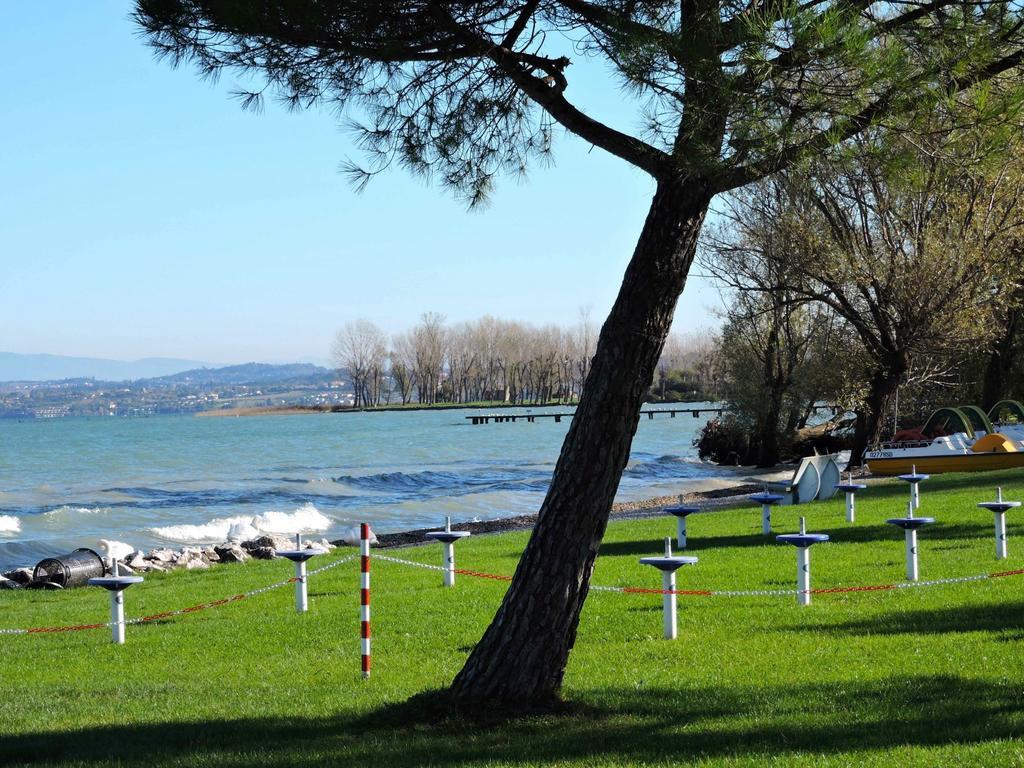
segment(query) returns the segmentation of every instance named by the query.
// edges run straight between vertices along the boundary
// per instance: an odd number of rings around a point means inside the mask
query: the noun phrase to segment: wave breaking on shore
[[[164,540],[181,543],[208,543],[226,541],[232,526],[248,524],[260,532],[281,534],[322,532],[331,528],[335,522],[323,514],[312,504],[306,504],[291,512],[270,511],[257,515],[239,515],[228,517],[215,518],[200,524],[185,524],[151,527],[150,532]]]

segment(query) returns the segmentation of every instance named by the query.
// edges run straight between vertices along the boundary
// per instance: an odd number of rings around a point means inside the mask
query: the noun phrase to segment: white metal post
[[[677,637],[677,603],[675,571],[685,565],[696,564],[697,557],[686,557],[672,556],[672,537],[664,537],[664,556],[646,557],[640,559],[641,564],[655,567],[662,572],[662,587],[660,591],[662,595],[663,633],[665,639],[672,640]]]
[[[996,559],[1006,559],[1008,555],[1007,552],[1007,543],[1006,520],[1005,512],[1001,510],[996,510],[995,515]]]
[[[918,581],[919,577],[917,542],[917,530],[913,528],[906,528],[905,533],[906,579],[912,581]]]
[[[846,518],[847,522],[851,523],[855,522],[855,492],[851,491],[846,491]]]
[[[308,608],[307,575],[306,561],[296,561],[295,564],[296,591],[295,595],[296,607],[297,612],[302,613],[307,612]]]
[[[806,546],[804,547],[797,547],[797,562],[798,604],[803,606],[809,605],[811,601],[810,588],[810,547]]]
[[[1007,559],[1007,539],[1005,515],[1005,510],[999,509],[995,509],[995,516],[996,555],[997,559]],[[1003,500],[1002,488],[997,486],[996,493],[996,498],[997,504],[1001,504]]]
[[[453,587],[455,584],[455,567],[454,542],[443,542],[444,572],[443,581],[444,587]]]
[[[768,536],[771,532],[771,505],[767,504],[762,504],[762,525],[763,535]]]
[[[685,515],[677,517],[677,544],[680,549],[685,549],[687,545],[687,529],[686,516]]]
[[[677,635],[677,597],[674,593],[676,586],[675,571],[662,571],[662,585],[665,592],[663,596],[663,605],[664,637],[669,640],[676,639]]]
[[[112,641],[114,644],[123,645],[125,642],[125,628],[124,595],[122,590],[113,590],[110,593],[111,605]]]

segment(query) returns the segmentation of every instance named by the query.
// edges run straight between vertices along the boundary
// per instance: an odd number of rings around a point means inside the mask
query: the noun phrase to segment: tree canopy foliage
[[[1011,2],[929,2],[689,0],[678,2],[543,0],[461,2],[316,0],[138,0],[136,18],[153,47],[176,64],[191,61],[208,77],[229,69],[253,76],[264,84],[237,93],[247,107],[259,107],[267,90],[291,107],[353,108],[361,145],[369,157],[369,169],[349,168],[360,179],[394,164],[431,175],[475,204],[486,197],[497,173],[523,173],[531,161],[550,152],[554,123],[659,178],[678,176],[705,180],[714,193],[744,185],[904,113],[940,104],[962,90],[1012,70],[1020,61],[1022,34],[1019,4]],[[637,129],[632,135],[614,128],[573,101],[569,64],[594,60],[608,66],[635,99]],[[997,114],[1003,105],[990,103],[986,109]]]
[[[881,437],[883,418],[900,386],[942,382],[996,336],[1006,320],[1005,298],[1019,290],[1022,256],[1019,246],[1024,218],[1020,211],[1024,181],[1014,142],[986,155],[976,143],[950,145],[954,132],[932,133],[932,144],[871,134],[856,139],[845,162],[812,162],[797,170],[779,174],[727,199],[725,222],[708,241],[712,264],[736,286],[736,276],[752,272],[762,279],[752,290],[787,304],[813,302],[840,316],[850,332],[844,342],[849,348],[848,359],[860,359],[864,368],[852,377],[862,385],[857,404],[861,417],[854,448],[858,454]],[[774,285],[763,283],[774,275]]]
[[[1024,18],[1019,0],[875,2],[866,0],[379,0],[136,0],[136,20],[155,49],[174,63],[192,62],[208,77],[232,69],[255,82],[239,96],[247,106],[258,106],[267,89],[296,109],[325,104],[355,119],[368,167],[350,169],[359,183],[393,164],[433,177],[475,206],[486,199],[499,173],[522,174],[531,162],[550,155],[555,125],[644,171],[657,181],[651,207],[608,318],[601,330],[587,380],[532,534],[500,609],[450,689],[461,704],[511,705],[549,700],[558,695],[595,561],[648,387],[652,381],[712,198],[828,152],[867,130],[905,132],[904,114],[946,109],[970,90],[969,121],[996,123],[1021,100],[1015,72],[1024,55]],[[630,128],[614,127],[597,106],[584,106],[571,84],[584,67],[611,74],[605,93],[624,87],[637,116]],[[996,79],[999,87],[977,88]]]

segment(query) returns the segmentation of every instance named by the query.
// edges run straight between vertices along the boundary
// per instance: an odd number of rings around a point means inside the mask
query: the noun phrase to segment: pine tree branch
[[[892,88],[865,106],[858,112],[821,130],[805,141],[783,147],[772,156],[757,162],[731,169],[713,179],[713,187],[719,192],[728,191],[768,176],[791,165],[801,158],[815,154],[846,141],[878,121],[896,111],[899,101],[908,97],[910,87],[923,87],[937,75],[933,70],[927,70],[918,74],[910,80]],[[1019,49],[966,75],[947,80],[943,89],[948,94],[958,93],[1019,66],[1024,62],[1024,49]]]
[[[548,112],[551,117],[573,134],[646,171],[656,178],[662,178],[672,170],[672,162],[669,155],[636,137],[619,131],[586,115],[562,95],[568,84],[563,70],[570,63],[568,59],[552,59],[502,47],[460,24],[443,9],[435,7],[435,11],[452,32],[463,40],[466,46],[476,54],[489,59],[528,97]],[[531,73],[532,69],[540,69],[546,73],[546,78],[540,78]]]

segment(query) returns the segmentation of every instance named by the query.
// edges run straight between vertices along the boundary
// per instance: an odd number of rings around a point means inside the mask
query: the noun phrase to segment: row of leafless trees
[[[598,331],[586,310],[581,310],[579,321],[569,328],[552,325],[537,326],[488,316],[469,322],[447,325],[443,315],[426,312],[414,328],[390,337],[372,321],[362,319],[349,322],[338,331],[332,349],[332,363],[351,379],[357,406],[370,407],[385,404],[499,402],[514,404],[564,403],[577,400],[589,371]],[[711,391],[718,374],[714,356],[716,346],[706,335],[669,337],[652,391],[665,396],[666,388],[682,379],[695,390]]]

